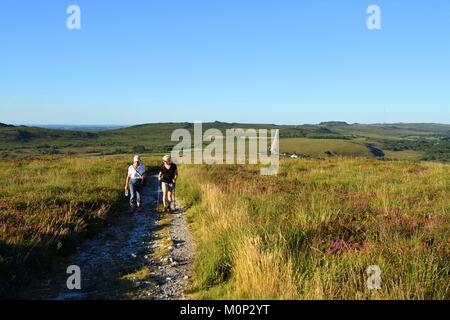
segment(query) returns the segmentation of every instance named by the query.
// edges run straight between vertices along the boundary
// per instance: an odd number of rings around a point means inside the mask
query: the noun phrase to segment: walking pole
[[[173,195],[174,197],[174,211],[178,210],[177,209],[176,202],[176,184],[174,183]]]
[[[160,195],[160,182],[158,179],[158,183],[157,198],[157,210],[159,209],[159,205],[160,199],[159,201]]]

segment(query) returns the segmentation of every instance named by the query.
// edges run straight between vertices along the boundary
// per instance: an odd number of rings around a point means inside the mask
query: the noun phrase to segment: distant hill
[[[363,124],[334,124],[328,127],[332,128],[334,131],[345,134],[353,134],[372,137],[394,138],[412,136],[446,135],[450,132],[450,125],[444,124],[437,124],[419,123],[415,124],[401,123],[395,123],[393,124],[369,124],[371,125]]]
[[[74,138],[79,139],[92,138],[97,137],[97,133],[91,133],[78,131],[58,130],[38,128],[34,127],[18,126],[2,126],[0,133],[0,139],[4,142],[12,141],[17,142],[28,142],[34,140],[46,140],[59,139],[61,138],[66,139],[70,139]]]
[[[61,148],[75,147],[79,145],[85,145],[88,143],[93,143],[92,139],[98,138],[98,135],[95,133],[75,131],[60,130],[46,129],[33,127],[19,126],[0,126],[0,154],[6,155],[15,154],[53,154],[60,153]]]
[[[347,122],[339,121],[329,121],[327,122],[322,122],[318,125],[328,126],[341,125],[345,126],[349,124]]]
[[[125,127],[126,126],[112,125],[36,125],[36,127],[48,129],[56,129],[60,130],[77,131],[96,132],[103,131],[112,130]]]
[[[174,146],[176,142],[171,141],[171,135],[174,130],[182,128],[189,130],[193,135],[194,124],[185,122],[183,123],[161,123],[145,124],[111,130],[97,131],[61,130],[21,126],[0,125],[0,155],[21,154],[105,154],[142,152],[167,152]],[[327,139],[328,146],[333,139],[350,141],[382,150],[386,148],[394,152],[388,153],[394,157],[407,150],[410,157],[413,150],[416,157],[428,152],[427,159],[450,159],[450,143],[448,139],[450,135],[450,125],[442,124],[410,124],[406,123],[390,124],[350,124],[340,121],[323,122],[319,124],[293,125],[255,124],[226,123],[217,121],[203,124],[203,131],[213,128],[220,129],[224,134],[226,129],[233,128],[253,128],[280,129],[280,139],[291,138],[304,138],[313,140],[308,144],[320,143],[319,139]],[[289,147],[296,148],[292,144],[292,139]]]

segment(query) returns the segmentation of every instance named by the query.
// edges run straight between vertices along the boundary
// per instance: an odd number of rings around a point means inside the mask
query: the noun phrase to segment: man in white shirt
[[[126,179],[125,190],[130,189],[130,203],[131,213],[134,213],[136,210],[141,213],[142,209],[141,196],[143,187],[143,183],[145,176],[146,170],[144,164],[141,163],[141,159],[139,155],[136,155],[133,160],[133,164],[129,166],[128,170],[128,174]]]

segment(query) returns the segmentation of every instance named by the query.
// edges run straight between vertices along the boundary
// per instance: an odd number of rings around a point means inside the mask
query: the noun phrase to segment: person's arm
[[[146,169],[144,165],[143,164],[143,169],[142,180],[145,180],[146,176]]]
[[[178,176],[178,169],[176,168],[174,177],[173,182],[174,183],[176,183]]]
[[[129,185],[129,182],[131,175],[132,174],[128,173],[126,178],[125,189],[128,189]]]

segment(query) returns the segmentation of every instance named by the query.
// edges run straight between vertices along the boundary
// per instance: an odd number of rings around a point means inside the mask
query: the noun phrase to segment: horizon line
[[[275,123],[252,122],[248,122],[224,121],[217,120],[215,121],[171,121],[155,122],[151,122],[128,124],[90,124],[82,123],[84,124],[54,123],[43,124],[41,123],[4,123],[2,124],[17,126],[37,127],[48,126],[57,126],[80,127],[129,127],[145,125],[160,124],[194,123],[198,122],[205,123],[215,123],[238,124],[272,125],[281,126],[311,125],[317,125],[329,123],[345,123],[349,125],[384,125],[407,124],[423,124],[446,125],[450,125],[450,123],[440,122],[390,122],[386,123],[376,122],[372,123],[356,122],[349,122],[342,120],[331,120],[323,121],[316,123],[299,123],[295,124]]]

